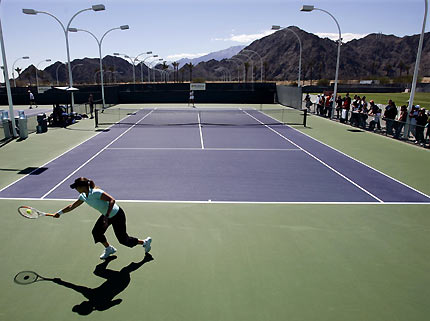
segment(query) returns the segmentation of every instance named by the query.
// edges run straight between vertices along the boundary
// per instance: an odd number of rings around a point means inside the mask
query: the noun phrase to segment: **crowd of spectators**
[[[372,100],[368,102],[366,96],[361,96],[355,95],[352,99],[348,93],[344,97],[338,95],[335,102],[335,108],[333,118],[338,120],[342,123],[348,124],[366,130],[384,133],[397,139],[404,138],[404,131],[408,126],[408,139],[412,138],[415,143],[425,147],[429,144],[430,128],[430,111],[427,111],[418,105],[414,105],[409,113],[406,105],[401,106],[400,109],[396,106],[395,102],[390,99],[385,107],[378,105]],[[312,111],[311,107],[315,106],[314,112],[318,115],[325,117],[332,118],[333,94],[321,95],[317,95],[315,102],[312,102],[309,94],[307,94],[305,100],[305,105],[308,111]],[[385,121],[385,132],[381,125],[381,121]],[[409,126],[406,125],[409,120]]]

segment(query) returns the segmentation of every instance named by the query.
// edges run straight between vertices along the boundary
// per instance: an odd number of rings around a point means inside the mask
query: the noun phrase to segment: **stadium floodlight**
[[[312,5],[303,5],[301,9],[301,11],[306,12],[310,12],[314,10],[316,8]]]
[[[97,12],[98,11],[103,11],[105,10],[105,6],[102,4],[97,4],[99,5],[94,5],[92,6],[92,10]]]
[[[32,9],[22,9],[22,11],[24,14],[35,15],[38,13],[36,10]]]
[[[64,32],[66,43],[67,60],[68,64],[69,82],[69,87],[73,89],[73,82],[71,66],[70,59],[70,54],[69,41],[68,36],[69,28],[74,18],[81,13],[88,11],[101,11],[105,10],[105,6],[102,4],[97,4],[99,5],[94,5],[90,8],[83,9],[75,13],[68,22],[66,26],[55,16],[48,12],[43,11],[39,11],[32,9],[22,9],[22,13],[32,15],[41,14],[45,14],[55,19],[61,26]],[[72,113],[74,106],[74,95],[72,90],[71,92],[71,107]]]
[[[276,25],[272,25],[271,31],[272,30],[281,30],[288,31],[294,34],[298,40],[299,44],[299,66],[298,83],[298,87],[301,87],[301,74],[302,56],[302,43],[300,38],[297,33],[293,30],[289,28],[283,28],[280,26]]]
[[[87,33],[91,35],[96,41],[98,45],[99,53],[99,63],[101,84],[102,96],[102,107],[104,110],[105,106],[104,84],[104,76],[102,60],[102,42],[106,35],[112,31],[117,30],[128,30],[130,26],[126,25],[122,25],[122,26],[110,29],[105,32],[99,40],[92,32],[91,32],[87,30],[74,28],[67,29],[71,32],[77,32],[79,31]]]
[[[323,9],[317,8],[312,5],[303,5],[301,9],[301,11],[306,12],[310,12],[316,10],[321,11],[329,15],[335,22],[338,28],[339,35],[338,44],[337,58],[336,69],[335,80],[333,96],[332,109],[330,113],[330,117],[332,120],[334,113],[334,112],[336,105],[337,90],[338,84],[339,63],[340,61],[340,50],[342,42],[341,29],[339,24],[335,17],[329,12]]]

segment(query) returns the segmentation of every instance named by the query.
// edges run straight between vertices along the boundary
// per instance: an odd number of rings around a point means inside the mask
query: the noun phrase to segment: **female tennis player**
[[[129,236],[126,231],[126,217],[124,212],[117,204],[114,198],[95,185],[93,181],[84,177],[80,177],[75,180],[73,184],[70,185],[70,188],[74,189],[80,194],[78,200],[57,212],[54,217],[59,218],[62,214],[70,212],[85,202],[92,207],[101,213],[101,215],[95,224],[92,233],[95,243],[101,242],[105,247],[105,249],[99,259],[106,259],[117,251],[114,247],[109,244],[104,234],[109,226],[112,225],[116,236],[120,243],[128,247],[133,247],[139,244],[145,248],[145,253],[150,252],[152,239],[148,236],[146,239],[142,240]]]

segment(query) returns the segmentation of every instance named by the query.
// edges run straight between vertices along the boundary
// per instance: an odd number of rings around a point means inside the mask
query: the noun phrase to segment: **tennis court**
[[[85,119],[67,129],[50,130],[44,135],[33,134],[24,142],[7,144],[2,150],[0,199],[3,231],[0,235],[2,263],[0,319],[10,320],[83,319],[73,308],[86,300],[81,290],[106,290],[106,298],[113,296],[112,304],[85,317],[90,320],[372,320],[426,320],[430,312],[428,302],[430,257],[428,249],[430,223],[428,173],[413,170],[428,160],[428,151],[368,133],[347,132],[347,127],[316,117],[309,117],[307,127],[300,126],[300,117],[278,113],[269,105],[266,111],[254,105],[228,106],[199,106],[195,109],[178,106],[130,106],[121,105],[100,116],[98,130],[94,131],[92,120]],[[92,243],[91,230],[97,217],[96,212],[84,205],[58,219],[43,218],[33,221],[23,219],[15,212],[18,206],[25,204],[47,211],[56,211],[77,198],[77,193],[68,187],[77,175],[90,177],[118,200],[126,212],[130,235],[153,237],[152,260],[144,259],[143,249],[118,247],[117,259],[103,265],[98,258],[102,249]],[[13,280],[16,273],[27,270],[34,271],[47,278],[59,278],[62,282],[42,281],[27,285],[16,285]],[[106,237],[117,245],[113,232],[109,230]],[[102,277],[100,271],[109,272],[111,278]]]
[[[105,130],[73,149],[0,191],[1,198],[54,199],[73,199],[76,193],[68,187],[75,177],[90,177],[113,193],[119,200],[140,201],[282,202],[305,203],[343,202],[350,203],[358,202],[429,203],[430,197],[367,166],[309,137],[274,118],[284,111],[280,110],[273,116],[273,110],[264,111],[241,107],[228,109],[206,108],[148,108],[131,111],[118,108],[100,113],[101,124],[106,119],[114,123]],[[111,120],[118,116],[118,121]]]

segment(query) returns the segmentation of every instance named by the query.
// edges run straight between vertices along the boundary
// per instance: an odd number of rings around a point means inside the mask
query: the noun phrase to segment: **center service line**
[[[201,149],[205,149],[203,139],[202,129],[200,117],[200,113],[199,111],[197,115],[198,119],[198,122],[200,135]]]

